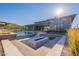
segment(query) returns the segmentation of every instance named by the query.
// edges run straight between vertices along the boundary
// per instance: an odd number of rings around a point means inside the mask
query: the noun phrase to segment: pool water
[[[20,32],[16,32],[17,36],[20,36],[31,37],[35,36],[36,32],[34,31],[18,31]]]
[[[44,37],[42,36],[46,37],[48,35],[44,32],[38,31],[18,31],[20,32],[16,32],[16,34],[17,38],[21,39],[26,38],[31,38],[40,37]]]

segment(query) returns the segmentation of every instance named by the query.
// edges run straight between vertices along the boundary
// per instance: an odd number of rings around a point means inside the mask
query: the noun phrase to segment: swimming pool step
[[[48,40],[50,41],[48,42],[36,50],[23,43],[18,41],[19,40],[13,40],[12,42],[19,50],[23,55],[28,56],[45,56],[54,46],[60,39],[60,37],[56,37],[56,38],[52,40]]]
[[[56,37],[56,38],[52,40],[48,40],[50,41],[48,42],[38,49],[37,50],[37,55],[41,56],[45,56],[54,46],[60,39],[60,37]]]
[[[65,43],[66,41],[66,36],[63,36],[55,45],[48,53],[47,56],[61,56],[62,51]]]
[[[17,40],[12,40],[14,41],[11,41],[18,49],[24,56],[32,56],[36,55],[35,52],[36,54],[35,50],[23,43]]]
[[[23,55],[28,56],[45,56],[51,49],[51,47],[52,49],[54,45],[58,42],[59,38],[59,37],[56,38],[52,40],[48,40],[50,41],[48,42],[41,47],[36,50],[21,42],[17,40],[13,40],[12,42],[19,50]]]
[[[23,55],[12,43],[7,39],[3,40],[1,40],[3,48],[5,55],[6,56],[23,56]]]
[[[28,56],[39,56],[37,55],[42,56],[40,55],[44,56],[49,49],[50,48],[48,48],[44,46],[36,50],[21,42],[17,40],[13,40],[12,43],[20,50],[23,55]],[[42,52],[43,52],[43,53],[42,54]]]

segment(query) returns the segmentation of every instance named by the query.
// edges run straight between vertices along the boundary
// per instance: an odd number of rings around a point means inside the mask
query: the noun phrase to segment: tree
[[[15,24],[8,24],[6,27],[6,29],[13,30],[15,30],[20,29],[19,25]]]

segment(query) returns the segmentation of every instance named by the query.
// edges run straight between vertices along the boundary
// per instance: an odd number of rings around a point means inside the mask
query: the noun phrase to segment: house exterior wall
[[[64,16],[59,18],[55,17],[56,18],[49,19],[45,21],[36,22],[32,25],[27,26],[27,29],[30,30],[35,30],[46,31],[50,30],[55,31],[64,31],[68,30],[71,26],[74,18],[75,18],[76,14],[72,14],[74,15]]]
[[[65,31],[69,29],[71,27],[73,19],[74,19],[75,15],[71,15],[73,16],[69,16],[60,18],[54,18],[54,20],[49,21],[51,22],[50,26],[50,30],[57,31]]]

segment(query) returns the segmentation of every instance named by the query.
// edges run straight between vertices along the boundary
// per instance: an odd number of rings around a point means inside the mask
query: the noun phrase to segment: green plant
[[[8,24],[6,27],[6,29],[12,30],[16,30],[20,29],[19,25],[15,24]]]

